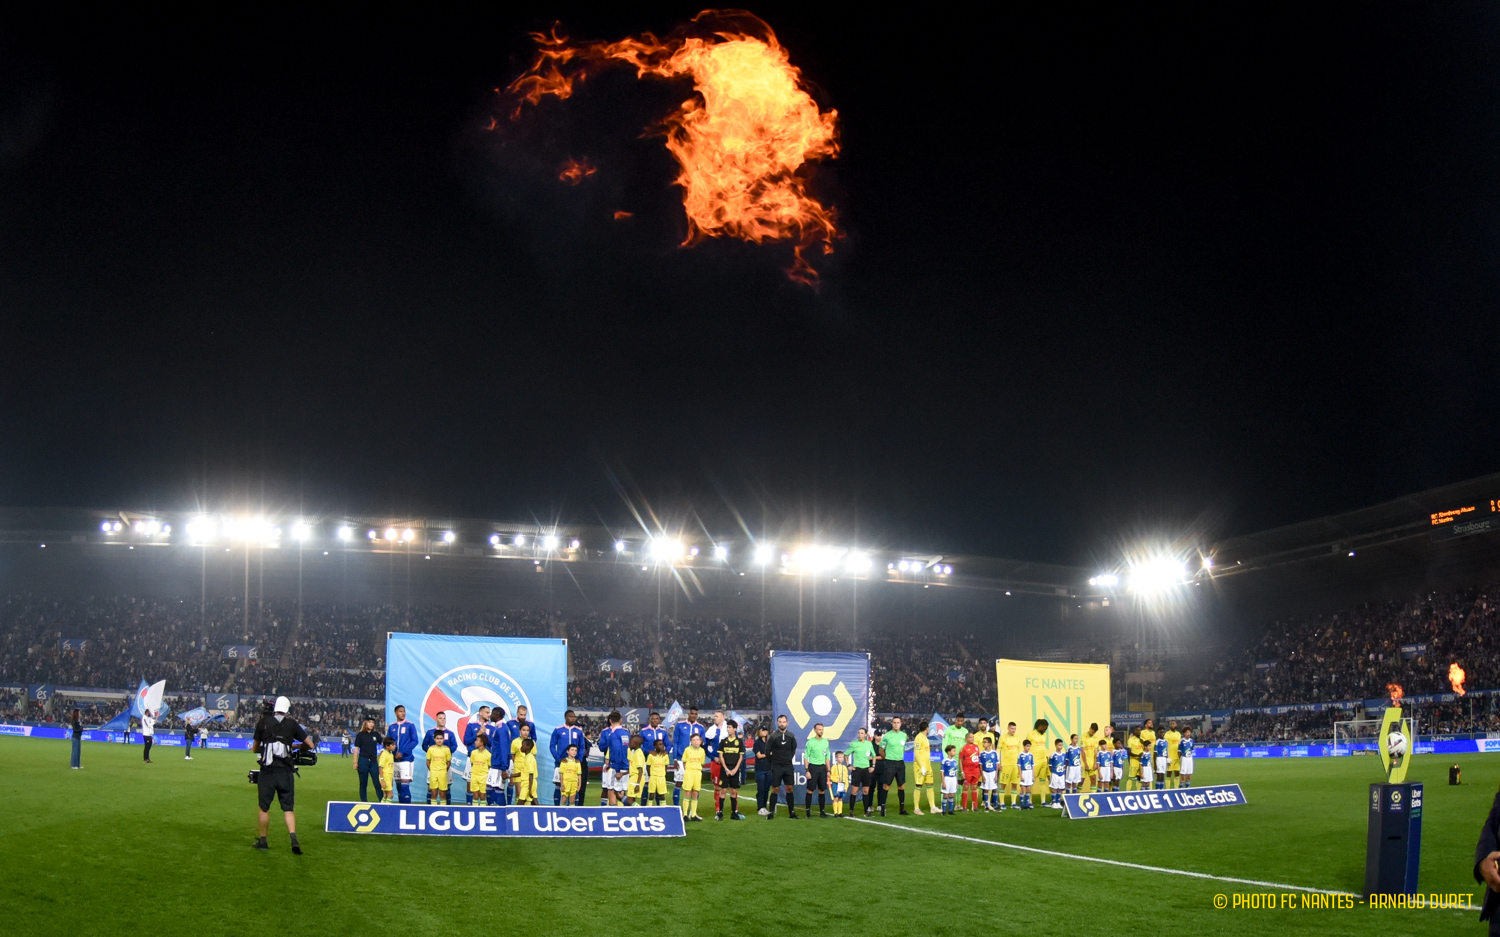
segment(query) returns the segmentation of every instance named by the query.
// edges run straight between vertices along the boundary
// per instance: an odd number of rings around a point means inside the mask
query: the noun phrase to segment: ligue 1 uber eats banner
[[[486,806],[368,803],[329,801],[326,808],[325,831],[333,833],[490,837],[511,836],[574,837],[660,837],[685,835],[684,817],[678,807],[556,807],[530,806],[492,807]]]
[[[1035,753],[1038,779],[1044,775],[1042,768],[1054,738],[1061,738],[1066,743],[1070,735],[1076,733],[1082,738],[1091,723],[1098,723],[1101,729],[1110,722],[1110,670],[1109,665],[1041,662],[1000,659],[997,663],[998,713],[1001,733],[1006,723],[1013,721],[1018,724],[1018,734],[1024,736],[1040,718],[1048,721],[1048,752]]]
[[[395,722],[394,707],[405,705],[408,719],[417,725],[419,744],[414,753],[412,789],[418,798],[427,790],[426,765],[419,741],[435,726],[437,713],[446,713],[446,725],[457,737],[458,747],[453,759],[454,788],[463,786],[468,773],[468,754],[463,742],[466,728],[482,706],[503,706],[508,720],[515,717],[518,706],[527,706],[529,721],[535,724],[538,737],[534,753],[537,758],[539,787],[549,790],[554,764],[548,747],[553,729],[562,724],[566,703],[567,647],[563,639],[477,637],[390,633],[387,646],[387,726]]]
[[[788,729],[798,740],[795,777],[798,797],[804,792],[805,781],[800,754],[817,723],[824,724],[824,737],[829,740],[830,761],[834,752],[846,748],[855,738],[859,728],[868,728],[870,721],[870,660],[868,654],[772,651],[770,661],[773,696],[773,710],[770,725],[775,732],[775,717],[782,715],[788,716]]]

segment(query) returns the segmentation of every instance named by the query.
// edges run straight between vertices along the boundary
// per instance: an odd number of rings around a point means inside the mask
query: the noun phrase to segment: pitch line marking
[[[1357,893],[1264,881],[1222,876],[1205,873],[1140,864],[1104,858],[1071,854],[1016,844],[896,824],[884,823],[869,819],[852,817],[848,819],[881,827],[1000,847],[1050,856],[1160,873],[1264,887],[1341,896],[1363,897]]]

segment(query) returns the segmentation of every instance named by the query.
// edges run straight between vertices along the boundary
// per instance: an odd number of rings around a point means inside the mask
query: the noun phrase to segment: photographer
[[[305,730],[288,716],[290,701],[284,696],[278,696],[273,706],[265,712],[255,729],[253,747],[261,767],[258,772],[251,772],[259,792],[258,838],[254,845],[256,849],[268,849],[269,810],[273,797],[278,800],[289,833],[292,852],[298,855],[302,854],[296,831],[294,808],[296,765],[313,762],[304,759],[303,752],[312,752],[313,748]]]

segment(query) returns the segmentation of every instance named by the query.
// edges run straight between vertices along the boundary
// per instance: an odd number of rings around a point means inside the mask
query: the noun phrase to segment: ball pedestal
[[[1374,783],[1369,787],[1366,869],[1364,891],[1366,897],[1378,895],[1416,894],[1418,886],[1423,790],[1422,783]]]

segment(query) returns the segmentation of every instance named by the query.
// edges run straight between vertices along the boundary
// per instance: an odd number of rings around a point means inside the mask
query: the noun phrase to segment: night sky
[[[816,291],[786,279],[787,249],[723,241],[679,248],[686,229],[670,156],[644,129],[686,97],[689,86],[606,73],[566,105],[543,104],[523,126],[486,129],[501,109],[495,94],[530,61],[528,31],[560,20],[573,36],[605,39],[672,30],[698,7],[610,13],[535,4],[524,15],[344,7],[339,14],[196,11],[197,18],[78,7],[48,20],[0,20],[0,504],[231,509],[241,505],[616,523],[629,516],[621,491],[675,522],[693,516],[722,534],[738,510],[753,527],[803,524],[875,544],[1081,563],[1108,556],[1124,536],[1147,532],[1243,533],[1364,505],[1500,469],[1496,383],[1500,296],[1500,6],[1451,3],[956,11],[916,6],[885,17],[848,7],[759,6],[824,106],[840,112],[842,153],[812,180],[845,231]],[[588,155],[600,171],[575,188],[558,184],[552,169],[562,155]]]

